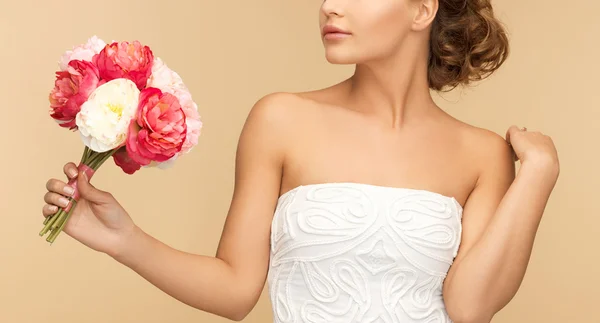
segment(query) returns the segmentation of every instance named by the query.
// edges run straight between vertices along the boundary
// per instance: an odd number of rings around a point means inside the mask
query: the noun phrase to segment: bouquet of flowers
[[[165,168],[171,165],[180,156],[188,152],[197,144],[202,125],[197,106],[180,76],[172,70],[146,46],[137,41],[124,41],[107,44],[94,35],[84,44],[75,47],[62,55],[52,90],[49,95],[51,117],[62,127],[74,132],[78,131],[85,146],[78,168],[90,178],[103,163],[110,158],[127,174],[133,174],[143,166]],[[55,214],[46,218],[40,237],[50,232],[46,240],[52,244],[62,230],[79,198],[75,180],[68,181],[75,191],[67,208],[59,208]]]

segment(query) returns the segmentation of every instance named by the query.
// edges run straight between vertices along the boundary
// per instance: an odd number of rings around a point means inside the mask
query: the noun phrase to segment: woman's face
[[[354,64],[382,58],[391,55],[400,45],[413,26],[415,16],[419,1],[409,0],[324,0],[321,6],[319,21],[322,39],[325,49],[326,58],[330,63],[339,64]],[[335,32],[331,27],[340,28],[339,32]]]

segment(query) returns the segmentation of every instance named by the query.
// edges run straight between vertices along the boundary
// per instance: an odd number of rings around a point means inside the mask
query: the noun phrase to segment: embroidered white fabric
[[[267,278],[275,323],[301,322],[306,323],[422,323],[440,323],[451,322],[445,308],[442,296],[443,282],[459,248],[462,230],[462,208],[455,198],[430,191],[355,183],[323,183],[299,186],[283,194],[278,201],[271,228],[270,264]]]

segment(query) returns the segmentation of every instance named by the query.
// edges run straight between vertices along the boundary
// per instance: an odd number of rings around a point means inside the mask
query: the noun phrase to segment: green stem
[[[90,150],[87,146],[85,146],[84,151],[81,158],[80,162],[83,163],[84,163],[87,158],[88,158]]]
[[[66,213],[59,227],[53,230],[53,231],[49,236],[47,239],[47,242],[52,243],[56,240],[57,236],[62,232],[72,213],[72,212],[76,206],[77,202],[78,201],[72,201],[73,204],[71,210],[70,208],[70,212]]]
[[[63,210],[58,218],[51,226],[51,230],[55,230],[56,228],[60,227],[67,215],[72,212],[72,206],[68,213],[67,212]],[[71,200],[71,204],[72,203],[75,201]]]
[[[46,241],[51,243],[55,240],[59,233],[60,232],[56,229],[52,231],[51,232],[46,239]]]
[[[105,162],[116,152],[116,148],[115,150],[112,150],[103,156],[103,157],[99,162],[96,168],[96,170]]]
[[[62,211],[62,209],[61,209],[54,214],[45,218],[43,222],[44,228],[41,232],[40,235],[44,235],[48,230],[53,223],[57,220],[60,215]],[[92,151],[89,147],[85,146],[80,161],[80,163],[85,164],[88,159],[89,159],[90,154]],[[52,221],[52,223],[48,223]]]
[[[96,171],[102,164],[116,152],[116,149],[114,149],[109,151],[100,153],[94,152],[89,156],[88,160],[86,160],[85,164]]]
[[[44,228],[40,231],[39,235],[42,236],[46,234],[50,229],[53,224],[55,223],[62,213],[64,213],[64,210],[61,208],[59,211],[47,219],[49,219],[45,224]]]
[[[97,157],[98,153],[94,152],[91,152],[87,157],[85,161],[84,160],[84,164],[88,166],[89,167],[93,167],[90,165],[92,165]]]
[[[63,230],[71,215],[77,203],[78,202],[71,198],[71,207],[68,213],[61,208],[54,215],[47,217],[44,221],[44,227],[38,235],[42,236],[51,231],[46,240],[51,243],[53,243],[57,237]],[[100,166],[114,154],[117,149],[113,149],[109,151],[100,153],[96,152],[85,146],[80,162],[96,171],[100,168]]]

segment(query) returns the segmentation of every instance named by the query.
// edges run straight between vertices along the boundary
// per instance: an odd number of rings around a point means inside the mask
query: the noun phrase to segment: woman
[[[321,90],[301,93],[272,93],[260,99],[251,110],[241,134],[237,150],[234,193],[216,257],[180,252],[154,239],[139,228],[111,194],[93,187],[72,162],[63,167],[68,178],[77,177],[81,198],[64,232],[91,248],[106,253],[176,299],[198,309],[235,320],[242,320],[255,305],[267,280],[276,322],[487,322],[515,296],[525,272],[540,219],[559,174],[558,156],[549,136],[511,126],[505,137],[455,120],[434,104],[429,91],[456,87],[485,77],[501,66],[508,52],[507,40],[501,25],[494,17],[489,0],[375,0],[369,1],[325,0],[321,5],[320,22],[327,60],[335,64],[356,64],[355,74],[343,82]],[[50,179],[42,215],[48,216],[67,203],[72,191],[62,180]],[[516,178],[514,161],[522,162]]]

